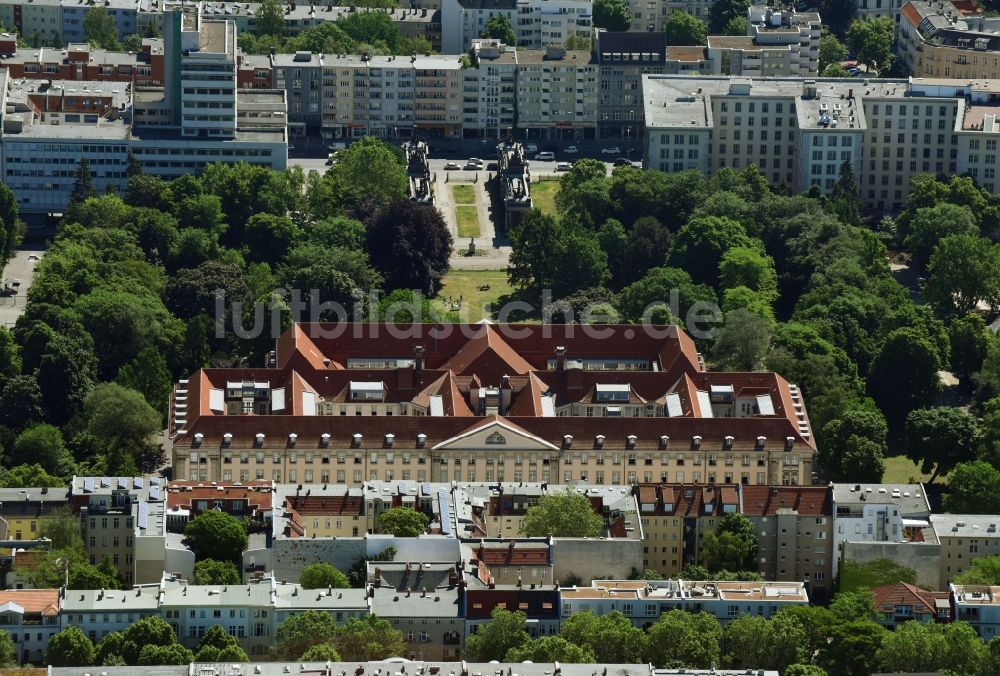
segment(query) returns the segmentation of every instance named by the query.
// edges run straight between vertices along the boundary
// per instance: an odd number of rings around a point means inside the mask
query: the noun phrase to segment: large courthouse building
[[[815,445],[800,390],[774,372],[725,373],[707,372],[693,340],[677,327],[546,325],[418,325],[404,329],[377,324],[297,324],[279,337],[268,368],[202,369],[179,383],[172,398],[170,428],[175,478],[211,482],[263,480],[357,486],[366,480],[463,481],[514,481],[618,485],[656,482],[767,485],[810,484]]]

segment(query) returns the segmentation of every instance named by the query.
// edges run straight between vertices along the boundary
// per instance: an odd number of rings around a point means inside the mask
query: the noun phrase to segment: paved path
[[[17,320],[24,312],[27,293],[33,283],[36,264],[44,255],[45,251],[43,245],[35,243],[26,244],[16,251],[14,255],[3,270],[2,280],[20,280],[20,284],[15,294],[7,295],[0,295],[0,324],[9,327],[13,327]]]

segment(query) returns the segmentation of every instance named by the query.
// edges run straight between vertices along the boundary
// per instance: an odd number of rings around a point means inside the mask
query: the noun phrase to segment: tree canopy
[[[411,508],[399,506],[391,508],[378,515],[378,522],[381,532],[389,533],[398,537],[415,537],[425,532],[429,519],[426,514]]]
[[[603,519],[594,510],[588,498],[584,495],[567,487],[564,491],[548,493],[542,496],[538,503],[528,509],[522,521],[522,532],[529,537],[553,536],[558,537],[597,537],[604,529]]]
[[[201,513],[191,520],[184,529],[184,535],[200,559],[211,559],[219,561],[239,562],[243,551],[248,545],[248,536],[246,528],[242,521],[224,512],[213,510]]]

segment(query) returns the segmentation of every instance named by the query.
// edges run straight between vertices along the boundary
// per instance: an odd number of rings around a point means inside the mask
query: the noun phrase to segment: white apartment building
[[[954,612],[954,620],[968,622],[984,641],[988,642],[1000,634],[1000,587],[996,586],[972,585],[961,585],[949,584]]]
[[[519,69],[518,58],[526,55],[527,51],[518,51],[495,40],[473,40],[471,50],[474,56],[474,66],[463,70],[462,110],[463,114],[463,127],[469,135],[480,135],[484,138],[503,139],[509,137],[514,127],[516,107],[519,93],[516,84]]]
[[[931,508],[922,484],[833,484],[833,496],[835,512],[833,575],[837,575],[841,553],[841,545],[846,542],[904,542],[905,528],[928,527]]]
[[[583,39],[591,39],[592,29],[592,0],[441,0],[441,51],[446,54],[462,54],[471,46],[472,41],[481,37],[490,18],[497,16],[506,17],[515,33],[518,48],[541,49],[550,44],[563,44],[572,36]]]
[[[31,590],[20,589],[0,591],[0,631],[6,631],[13,642],[15,650],[15,658],[18,664],[34,663],[39,665],[44,659],[44,655],[50,638],[61,630],[59,610],[62,592],[56,589],[47,589]]]
[[[646,160],[649,167],[675,172],[693,167],[710,173],[727,166],[738,170],[754,164],[773,185],[785,185],[794,191],[806,190],[814,184],[827,193],[838,179],[840,164],[850,162],[858,179],[862,199],[877,209],[900,208],[909,193],[911,177],[923,173],[953,175],[976,169],[982,184],[992,191],[994,151],[999,132],[993,103],[1000,93],[1000,82],[944,80],[785,79],[699,78],[679,76],[645,76],[643,80],[646,111]]]
[[[599,77],[598,66],[592,52],[585,50],[568,51],[557,45],[551,45],[545,50],[523,50],[518,52],[518,60],[516,98],[519,130],[525,139],[593,139],[598,116],[598,100]]]
[[[703,582],[676,579],[651,581],[612,580],[594,580],[590,587],[561,587],[562,616],[564,620],[576,613],[589,610],[600,616],[616,611],[623,613],[636,626],[644,628],[656,622],[661,614],[676,609],[692,612],[705,612],[715,617],[723,624],[743,615],[753,615],[770,618],[786,607],[809,604],[809,598],[803,582]]]

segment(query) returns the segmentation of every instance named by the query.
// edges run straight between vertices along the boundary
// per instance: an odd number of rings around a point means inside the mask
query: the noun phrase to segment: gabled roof
[[[930,592],[905,582],[899,582],[894,584],[877,587],[872,590],[876,611],[880,613],[892,613],[897,605],[905,605],[912,606],[914,615],[918,616],[922,614],[936,614],[935,602],[940,599],[946,599],[950,598],[950,592],[945,591],[939,592]]]
[[[524,375],[532,370],[532,366],[503,339],[493,325],[482,325],[478,335],[472,338],[441,367],[462,375],[479,374],[492,374],[498,370],[503,372],[496,375]],[[499,377],[493,383],[499,385]]]
[[[39,613],[45,616],[51,616],[58,615],[59,609],[59,589],[36,589],[30,590],[20,589],[18,590],[0,590],[0,612],[11,610],[32,614]]]
[[[558,451],[559,447],[513,423],[501,416],[488,416],[481,422],[474,424],[462,432],[433,446],[432,450],[446,448],[456,442],[478,433],[488,432],[492,434],[498,434],[502,436],[506,433],[529,440],[551,450]],[[510,446],[505,437],[502,445]]]
[[[794,510],[801,516],[832,516],[832,489],[824,486],[801,486],[787,485],[777,486],[755,485],[742,485],[740,489],[742,498],[741,512],[748,516],[773,516],[779,509]]]

